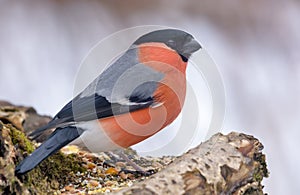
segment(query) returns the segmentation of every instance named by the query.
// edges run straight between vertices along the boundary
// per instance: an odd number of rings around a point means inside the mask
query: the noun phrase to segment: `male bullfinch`
[[[183,31],[174,29],[165,29],[151,32],[142,36],[136,40],[124,54],[115,61],[79,94],[61,109],[51,121],[47,125],[36,130],[30,135],[36,137],[42,134],[47,129],[56,128],[46,141],[42,144],[29,156],[24,159],[16,168],[16,174],[23,174],[31,170],[46,158],[68,144],[76,145],[92,152],[112,151],[128,147],[144,140],[153,135],[174,121],[181,111],[185,97],[186,91],[186,80],[185,73],[188,60],[193,53],[201,48],[200,44],[189,34]]]

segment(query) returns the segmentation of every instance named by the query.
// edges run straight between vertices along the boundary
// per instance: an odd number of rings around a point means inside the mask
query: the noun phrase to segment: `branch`
[[[268,176],[265,160],[265,155],[261,153],[263,146],[255,137],[233,132],[227,135],[216,134],[207,141],[179,157],[171,164],[163,170],[143,182],[138,183],[131,187],[121,191],[115,194],[203,194],[254,194],[255,191],[258,194],[263,194],[261,182],[263,178]]]

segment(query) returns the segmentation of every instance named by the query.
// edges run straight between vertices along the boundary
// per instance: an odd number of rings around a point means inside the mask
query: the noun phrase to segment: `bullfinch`
[[[200,44],[195,40],[193,36],[181,30],[173,29],[164,29],[151,32],[144,35],[139,38],[117,59],[80,93],[62,108],[48,124],[34,131],[31,136],[37,137],[47,130],[55,128],[51,135],[30,155],[25,158],[15,169],[16,174],[23,174],[31,170],[35,167],[42,161],[68,144],[75,145],[94,153],[99,152],[116,150],[128,147],[144,140],[153,135],[174,121],[181,111],[186,93],[186,69],[189,58],[195,52],[201,48]]]

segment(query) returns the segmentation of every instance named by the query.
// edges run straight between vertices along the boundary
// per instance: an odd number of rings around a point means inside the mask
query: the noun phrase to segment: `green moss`
[[[83,162],[81,158],[79,158],[76,154],[72,154],[66,155],[60,152],[56,153],[45,160],[39,165],[29,172],[22,176],[20,178],[25,185],[29,189],[32,194],[38,194],[57,190],[70,183],[75,182],[76,178],[76,172],[85,172],[86,168],[82,167]]]
[[[43,162],[39,165],[39,168],[44,175],[46,177],[50,180],[56,180],[60,183],[58,184],[64,185],[72,180],[77,172],[85,172],[86,170],[87,169],[81,166],[83,163],[81,159],[75,154],[65,155],[60,152],[59,152],[54,155],[50,157]]]
[[[18,177],[20,180],[30,192],[32,194],[43,194],[47,192],[53,192],[59,189],[63,186],[70,183],[75,182],[77,172],[85,172],[86,168],[82,167],[83,161],[76,154],[72,154],[66,155],[60,152],[56,153],[45,160],[39,165],[35,168],[29,172],[23,175]],[[17,129],[11,124],[4,124],[9,130],[9,135],[11,138],[11,143],[19,150],[18,154],[29,154],[33,152],[35,148],[35,146],[26,136],[23,132]],[[17,157],[17,161],[20,161],[24,158],[20,157]],[[11,183],[13,184],[15,178],[12,178]],[[11,168],[14,169],[14,167]]]
[[[243,194],[244,195],[262,195],[263,194],[262,189],[261,189],[250,188],[246,190]]]
[[[264,154],[260,153],[256,154],[254,158],[256,162],[257,160],[258,166],[255,168],[253,176],[254,181],[260,182],[262,181],[264,177],[268,177],[269,175],[268,168],[267,170],[266,158]]]
[[[23,176],[23,181],[26,186],[30,189],[31,193],[36,193],[38,194],[42,192],[57,190],[70,183],[75,182],[76,178],[76,172],[84,172],[87,170],[82,166],[82,160],[75,154],[65,155],[60,152],[58,152],[47,159],[34,169]]]
[[[33,143],[30,142],[26,136],[22,131],[18,130],[10,124],[7,125],[7,126],[10,130],[10,134],[12,142],[14,145],[18,145],[20,149],[24,152],[32,153],[34,151],[34,147]]]
[[[0,167],[1,179],[6,182],[0,182],[0,194],[24,194],[27,190],[31,194],[52,194],[62,187],[70,183],[75,183],[77,178],[76,173],[79,172],[85,172],[86,168],[82,167],[83,161],[77,154],[66,155],[59,152],[53,155],[29,172],[23,175],[16,176],[14,173],[16,165],[21,161],[29,154],[33,152],[36,147],[26,136],[23,131],[11,124],[10,120],[4,117],[0,118]],[[8,112],[13,110],[4,110]]]

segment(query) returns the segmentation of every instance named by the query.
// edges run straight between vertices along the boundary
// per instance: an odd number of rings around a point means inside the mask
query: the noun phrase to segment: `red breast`
[[[110,139],[121,147],[128,147],[146,139],[173,122],[180,112],[184,101],[186,90],[186,83],[185,72],[187,63],[182,61],[181,57],[179,56],[177,52],[171,49],[164,44],[160,43],[146,43],[139,46],[138,51],[139,61],[144,64],[160,72],[164,73],[165,77],[158,85],[158,87],[153,96],[158,105],[129,113],[102,119],[99,120],[102,127]]]

